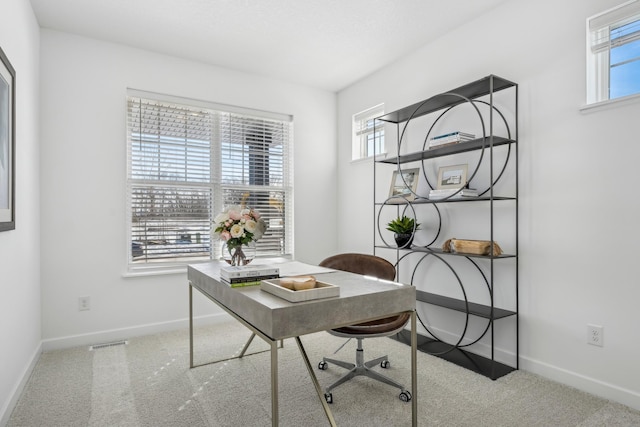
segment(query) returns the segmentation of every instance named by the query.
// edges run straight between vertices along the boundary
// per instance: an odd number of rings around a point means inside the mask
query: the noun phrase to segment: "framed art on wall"
[[[15,118],[15,71],[9,61],[3,50],[0,47],[0,231],[12,230],[15,229]]]

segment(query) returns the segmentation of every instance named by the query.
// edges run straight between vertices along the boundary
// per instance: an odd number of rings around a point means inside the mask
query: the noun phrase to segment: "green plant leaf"
[[[387,230],[391,231],[398,234],[409,234],[419,229],[420,225],[419,223],[416,223],[414,219],[406,216],[402,216],[391,221],[387,224]]]

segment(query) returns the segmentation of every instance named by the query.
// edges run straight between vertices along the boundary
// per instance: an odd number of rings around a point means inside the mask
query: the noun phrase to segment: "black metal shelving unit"
[[[495,75],[491,75],[376,118],[374,126],[389,124],[396,126],[397,138],[397,157],[374,160],[374,224],[374,251],[395,251],[396,268],[400,269],[408,254],[416,254],[423,257],[434,256],[451,266],[446,260],[450,257],[463,257],[480,270],[488,289],[489,303],[479,303],[468,299],[465,291],[462,299],[439,294],[422,289],[428,278],[415,278],[418,283],[414,283],[417,266],[413,266],[412,283],[417,289],[417,302],[424,307],[435,306],[466,314],[466,322],[464,332],[457,343],[450,343],[437,337],[420,318],[420,322],[431,336],[419,336],[418,348],[422,351],[438,356],[493,379],[497,379],[519,368],[518,263],[518,156],[517,152],[518,126],[518,85]],[[497,255],[476,255],[444,252],[434,242],[426,247],[397,248],[388,244],[381,236],[381,226],[378,222],[381,209],[394,208],[399,212],[401,206],[432,204],[436,207],[456,203],[455,209],[463,209],[466,203],[484,203],[490,215],[489,240],[494,243],[494,223],[498,220],[495,205],[501,203],[511,203],[515,219],[514,242],[515,252]],[[415,193],[412,200],[389,198],[383,201],[375,199],[377,168],[392,165],[399,170],[401,165],[420,162],[423,173],[425,163],[441,157],[452,156],[469,152],[482,152],[476,171],[484,157],[489,163],[489,179],[487,188],[476,198],[449,198],[433,200]],[[450,110],[467,102],[475,108],[482,122],[483,136],[470,141],[429,149],[423,146],[423,150],[407,153],[401,153],[406,128],[409,122],[420,117],[432,115],[435,123],[445,114],[456,114]],[[515,300],[509,309],[494,306],[494,293],[499,291],[494,284],[494,272],[506,259],[515,262],[514,292]],[[515,361],[512,365],[496,361],[494,329],[499,321],[510,321],[515,321],[514,353]],[[489,336],[490,357],[481,356],[469,350],[470,344],[461,344],[469,323],[478,320],[486,322],[486,329],[471,345]],[[513,90],[513,136],[504,115],[494,106],[494,93],[504,90]],[[515,168],[515,194],[494,194],[494,188],[507,168]],[[508,151],[502,170],[494,170],[494,148],[504,146]],[[508,135],[494,135],[494,121],[500,119],[505,123]],[[477,106],[482,104],[488,108],[488,119],[486,124]],[[409,333],[400,333],[394,338],[399,341],[409,343]],[[478,265],[483,263],[488,264],[486,276]],[[425,144],[434,125],[426,131]],[[440,216],[440,230],[443,220]]]

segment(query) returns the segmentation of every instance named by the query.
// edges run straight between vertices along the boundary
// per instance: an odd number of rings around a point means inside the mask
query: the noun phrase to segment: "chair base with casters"
[[[379,364],[381,368],[388,368],[390,365],[387,355],[365,362],[364,359],[364,351],[362,347],[362,337],[354,337],[357,339],[356,360],[356,364],[326,357],[317,365],[320,370],[326,370],[329,363],[339,366],[348,370],[348,372],[335,382],[329,386],[325,388],[325,398],[328,403],[333,403],[333,396],[331,392],[333,389],[357,376],[365,376],[400,389],[399,399],[408,403],[411,399],[411,393],[400,383],[380,373],[371,369],[373,367]],[[344,335],[335,331],[331,331],[332,335],[350,338],[354,335]],[[380,335],[372,334],[367,335],[367,339],[381,336],[388,336],[388,332]],[[397,332],[403,329],[400,327]]]

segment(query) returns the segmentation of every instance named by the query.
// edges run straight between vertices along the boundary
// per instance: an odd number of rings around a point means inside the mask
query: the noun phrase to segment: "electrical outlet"
[[[78,310],[81,311],[86,311],[90,310],[90,297],[86,296],[84,297],[79,297],[78,300]]]
[[[603,347],[603,326],[588,324],[587,327],[587,343],[593,345]]]

